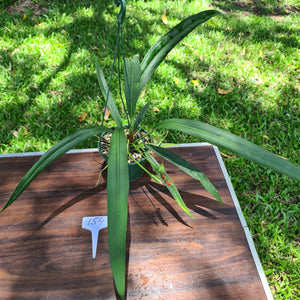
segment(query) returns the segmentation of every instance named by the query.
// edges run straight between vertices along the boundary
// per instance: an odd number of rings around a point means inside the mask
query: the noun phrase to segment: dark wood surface
[[[127,280],[127,299],[184,299],[188,300],[211,299],[266,299],[265,294],[232,200],[219,166],[214,150],[210,145],[201,147],[175,148],[173,150],[202,170],[212,181],[220,192],[223,202],[222,206],[205,191],[201,185],[166,162],[166,168],[179,189],[184,200],[194,216],[194,220],[181,211],[164,187],[151,181],[146,175],[131,185],[129,202],[128,247],[129,258]],[[92,259],[91,233],[81,228],[82,217],[89,216],[106,215],[106,192],[105,177],[96,188],[95,186],[103,161],[99,154],[95,153],[66,154],[40,174],[16,202],[0,215],[0,300],[25,299],[116,299],[108,256],[107,229],[100,231],[96,260]],[[3,206],[19,180],[38,157],[20,157],[0,158],[0,205]]]

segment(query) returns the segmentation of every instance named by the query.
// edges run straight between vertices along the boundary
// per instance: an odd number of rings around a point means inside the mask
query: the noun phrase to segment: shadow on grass
[[[230,26],[224,26],[224,22],[221,26],[215,25],[211,30],[216,30],[223,33],[231,37],[235,37],[235,44],[243,44],[247,45],[253,43],[262,43],[271,42],[277,45],[278,50],[290,49],[291,48],[299,48],[299,42],[296,37],[300,35],[300,29],[292,28],[283,23],[278,22],[270,20],[266,20],[264,16],[255,18],[255,19],[244,18],[240,16],[230,16]]]
[[[3,59],[6,68],[12,68],[11,73],[18,69],[22,71],[11,77],[6,87],[11,91],[18,90],[19,99],[15,101],[8,100],[3,103],[0,115],[3,125],[1,130],[2,144],[10,144],[18,130],[30,122],[30,134],[36,138],[42,140],[58,141],[80,127],[88,125],[96,125],[101,119],[100,109],[103,105],[103,99],[99,97],[100,93],[94,69],[94,62],[96,58],[100,60],[100,64],[106,74],[112,60],[112,54],[116,37],[116,22],[114,17],[109,22],[103,12],[108,11],[110,16],[114,16],[115,11],[114,4],[108,1],[96,3],[92,1],[85,1],[85,7],[92,7],[94,11],[93,18],[77,17],[77,9],[82,6],[81,0],[67,4],[56,1],[52,3],[56,13],[50,13],[48,17],[53,19],[53,24],[50,28],[40,29],[39,33],[47,37],[63,31],[68,35],[69,47],[62,61],[55,68],[49,69],[46,76],[41,74],[46,70],[46,63],[37,54],[30,54],[19,57],[13,54],[17,49],[9,49],[2,51]],[[249,111],[253,116],[251,123],[257,123],[254,119],[262,115],[270,122],[274,119],[278,120],[282,115],[278,112],[278,106],[273,109],[265,108],[258,102],[247,102],[247,96],[257,92],[259,88],[245,85],[229,95],[219,96],[216,90],[222,80],[227,81],[238,82],[239,78],[230,77],[211,69],[211,79],[205,81],[206,88],[200,93],[189,87],[179,89],[173,81],[168,83],[169,89],[184,96],[191,95],[195,104],[202,109],[201,120],[208,121],[212,115],[219,120],[227,119],[229,109],[234,109],[233,119],[240,120],[242,114],[248,117]],[[250,27],[248,21],[238,19],[230,32],[219,26],[201,28],[201,34],[209,34],[210,30],[219,31],[226,35],[240,37],[242,42],[256,43],[268,40],[279,42],[276,32],[253,22]],[[130,19],[125,26],[126,50],[129,56],[141,50],[143,55],[150,47],[149,39],[152,32],[145,33],[151,24],[151,20],[144,21],[142,16],[135,15],[135,22],[140,26],[130,26]],[[194,68],[198,72],[210,70],[210,62],[195,58],[191,67],[167,58],[166,62],[182,72],[183,76],[190,79]],[[71,68],[74,59],[86,67],[87,71],[78,73],[73,72],[67,73],[61,91],[51,86],[61,74]],[[182,107],[176,101],[169,116],[190,117],[190,111],[182,111]],[[67,13],[73,17],[73,21],[63,26],[56,25],[54,21],[61,14]],[[22,47],[22,40],[34,32],[33,23],[29,22],[26,30],[20,30],[20,42],[18,46]],[[281,47],[299,47],[297,40],[290,38],[280,39]],[[80,122],[80,112],[86,110],[94,117],[94,123]],[[38,98],[42,95],[47,95],[49,102],[46,107],[40,106]],[[81,59],[79,52],[83,49],[89,52],[89,60]],[[159,84],[165,82],[163,78],[155,73],[153,80]],[[165,118],[166,111],[162,110],[156,114],[157,120]],[[32,84],[33,78],[40,75],[43,79],[36,85]],[[144,36],[138,45],[131,41],[140,36]],[[300,33],[295,29],[288,29],[287,35]],[[30,68],[32,59],[37,61],[35,70]],[[149,12],[154,15],[152,21],[157,19],[156,10]],[[295,94],[292,88],[284,93],[291,95]],[[87,142],[80,147],[90,147],[91,143]],[[36,151],[33,144],[27,151]],[[282,109],[287,109],[287,113],[291,113],[288,105]],[[281,26],[277,24],[276,31],[282,30]],[[6,61],[11,57],[11,67]],[[243,105],[244,100],[247,105]]]
[[[18,29],[19,47],[15,49],[8,47],[1,49],[0,63],[8,74],[12,74],[0,88],[2,104],[0,114],[0,147],[11,144],[16,132],[29,124],[30,136],[45,141],[58,141],[80,127],[93,124],[79,121],[80,113],[89,105],[93,108],[97,106],[103,106],[103,99],[98,98],[100,93],[97,82],[94,64],[95,58],[99,59],[104,72],[109,69],[116,37],[115,18],[110,19],[103,13],[107,10],[112,17],[115,13],[113,1],[85,1],[84,6],[93,8],[95,12],[93,18],[76,17],[77,8],[83,5],[81,1],[63,2],[51,1],[58,14],[25,21],[23,29]],[[182,73],[188,80],[192,79],[193,69],[198,72],[210,71],[211,77],[204,80],[205,88],[200,92],[189,86],[180,89],[173,81],[168,83],[168,87],[174,95],[180,93],[183,98],[189,96],[193,97],[193,106],[201,108],[201,114],[195,118],[226,129],[293,160],[299,163],[299,113],[298,106],[299,92],[291,85],[282,83],[282,87],[277,87],[280,92],[274,101],[274,107],[267,107],[260,99],[253,99],[253,95],[258,94],[263,87],[244,84],[227,95],[218,95],[217,90],[222,82],[238,83],[240,79],[211,69],[209,60],[195,58],[193,64],[189,66],[167,58],[166,63],[172,65]],[[238,18],[230,30],[218,25],[208,26],[194,34],[208,34],[210,30],[218,31],[229,37],[235,37],[235,43],[245,44],[271,42],[278,45],[278,51],[285,50],[293,51],[299,47],[299,42],[290,35],[300,35],[299,29],[285,27],[283,24],[277,24],[274,30],[269,28],[264,24],[264,20],[257,17],[257,22]],[[52,33],[67,32],[70,45],[64,58],[55,68],[48,70],[47,65],[41,56],[31,53],[20,56],[16,51],[30,35],[42,34],[49,37]],[[272,179],[267,179],[265,170],[236,158],[227,160],[228,171],[239,174],[235,184],[241,197],[247,190],[267,192],[273,184]],[[135,22],[140,26],[131,26],[126,29],[126,48],[127,56],[131,56],[137,52],[145,54],[150,45],[151,32],[147,30],[158,17],[154,9],[152,20],[145,21],[142,15],[135,15]],[[190,118],[194,111],[182,108],[179,101],[175,101],[171,111],[161,110],[155,114],[157,121],[166,118],[166,113],[171,117]],[[53,89],[51,85],[61,74],[71,68],[73,58],[92,71],[74,72],[66,76],[61,90]],[[54,25],[50,28],[35,30],[35,26],[47,18],[52,18],[55,25],[55,18],[60,18],[63,14],[73,16],[73,21],[65,26]],[[6,22],[0,21],[7,35],[14,34],[5,29],[9,22],[22,23],[21,18],[13,17]],[[153,78],[156,85],[164,85],[165,78],[156,73]],[[295,182],[280,178],[278,185],[288,188]],[[45,94],[49,103],[42,107],[36,99]],[[77,56],[81,50],[86,50],[90,55],[89,61]],[[227,1],[214,1],[214,5],[218,6],[225,10]],[[171,134],[167,137],[170,142],[178,142],[178,135]],[[36,85],[31,84],[35,76],[41,76],[41,81]],[[253,13],[249,6],[234,9]],[[26,151],[36,151],[36,145],[29,145]],[[272,57],[263,56],[266,62],[272,63]],[[164,222],[161,215],[156,211],[158,220]],[[88,142],[80,147],[93,147]],[[153,119],[153,112],[148,112],[147,116]],[[286,36],[280,37],[279,32],[284,32]],[[142,37],[138,44],[132,42]],[[34,68],[30,68],[33,60],[35,61]],[[261,14],[269,16],[270,12],[265,12]],[[186,136],[186,141],[192,140]],[[254,174],[250,179],[248,174]],[[240,172],[241,165],[244,170]],[[244,191],[239,186],[245,187]],[[68,86],[68,92],[64,91]],[[199,210],[200,214],[205,212]],[[95,122],[100,121],[100,117]]]
[[[225,11],[231,12],[234,11],[240,11],[247,14],[255,14],[260,16],[263,15],[287,15],[290,13],[299,12],[300,7],[292,6],[283,4],[278,1],[277,5],[272,4],[267,1],[253,0],[254,1],[233,0],[235,1],[227,0],[214,0],[211,1],[213,5]]]
[[[4,123],[1,130],[2,144],[9,144],[13,137],[12,132],[16,132],[29,121],[30,125],[30,133],[37,138],[45,141],[50,139],[55,141],[67,135],[60,133],[65,130],[69,133],[85,124],[79,122],[80,115],[77,110],[82,110],[82,106],[92,101],[99,112],[104,104],[101,98],[100,110],[98,100],[100,92],[95,72],[95,60],[98,59],[105,73],[111,66],[116,37],[116,11],[114,11],[114,4],[109,1],[100,2],[90,1],[85,1],[85,7],[93,8],[94,12],[93,18],[78,17],[78,9],[83,6],[81,1],[76,1],[68,4],[57,1],[51,1],[55,11],[44,18],[53,20],[53,26],[43,29],[33,30],[43,21],[43,17],[25,22],[25,27],[17,34],[20,39],[19,47],[15,49],[11,48],[2,51],[2,62],[8,73],[14,73],[6,83],[3,89],[8,99],[3,103],[0,116]],[[42,74],[46,67],[41,55],[30,53],[20,56],[15,55],[23,45],[23,41],[35,33],[51,38],[52,34],[64,32],[68,35],[69,46],[66,54],[61,62],[56,66],[46,70],[46,76]],[[87,73],[69,74],[66,78],[64,87],[58,91],[51,87],[61,74],[72,67],[72,63],[76,56],[79,63],[87,69]],[[55,20],[59,14],[66,15],[66,10],[73,18],[73,22],[63,26],[57,26]],[[146,36],[138,26],[132,26],[127,31],[131,37]],[[39,96],[48,94],[49,102],[45,110],[39,110]],[[19,89],[19,98],[16,102],[9,99],[10,89],[12,93]],[[90,53],[88,61],[80,58],[79,52],[84,50]],[[147,38],[138,43],[141,48],[150,48]],[[108,15],[114,16],[111,21],[104,20],[103,11],[108,11]],[[13,21],[18,24],[19,18],[14,16],[6,18],[7,22]],[[33,78],[39,76],[43,79],[37,84],[33,84]],[[129,51],[137,52],[133,44],[129,43]],[[47,124],[47,128],[42,132],[38,129],[43,124]],[[98,121],[102,120],[101,115],[98,111]],[[64,93],[67,87],[70,92]],[[32,61],[36,63],[32,69]],[[26,151],[35,151],[30,148]],[[8,35],[13,34],[9,31]]]

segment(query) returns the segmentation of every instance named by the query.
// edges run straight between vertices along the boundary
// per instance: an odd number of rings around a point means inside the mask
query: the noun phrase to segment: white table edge
[[[274,299],[272,294],[266,277],[260,260],[258,255],[250,232],[243,214],[238,200],[233,187],[224,163],[220,153],[218,147],[212,145],[208,143],[186,143],[184,144],[180,144],[169,146],[169,148],[176,147],[190,147],[209,146],[213,146],[218,161],[230,193],[238,215],[240,221],[244,231],[251,253],[259,275],[262,284],[267,298],[268,300],[272,300]],[[32,156],[37,156],[42,155],[46,152],[26,152],[24,153],[14,153],[0,154],[0,159],[2,158]],[[68,151],[67,154],[78,153],[91,153],[98,152],[98,148],[91,148],[87,149],[76,149]]]

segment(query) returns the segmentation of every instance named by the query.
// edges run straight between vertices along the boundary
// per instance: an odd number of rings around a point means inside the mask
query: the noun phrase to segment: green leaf
[[[220,204],[222,204],[221,198],[217,190],[206,176],[196,168],[185,160],[176,154],[164,148],[149,144],[145,144],[147,149],[151,150],[165,159],[169,161],[187,174],[192,177],[200,181],[204,188],[219,201]]]
[[[178,130],[187,134],[189,134],[202,140],[210,143],[214,145],[222,147],[230,151],[255,162],[261,165],[277,171],[294,179],[300,180],[300,168],[296,166],[284,159],[252,143],[242,138],[218,128],[199,121],[182,119],[168,119],[159,123],[156,128],[164,128]]]
[[[147,102],[141,110],[137,116],[134,124],[134,131],[138,130],[140,125],[147,110],[149,106],[149,102]]]
[[[150,49],[145,56],[141,64],[141,70],[142,74],[141,76],[140,91],[141,91],[151,76],[155,71],[159,65],[171,50],[185,37],[193,30],[199,25],[205,22],[211,18],[221,14],[215,10],[208,10],[193,15],[187,18],[173,28],[165,35],[156,42]]]
[[[128,205],[129,183],[126,137],[123,128],[117,127],[114,130],[112,135],[108,160],[107,191],[107,203],[108,225],[108,238],[110,262],[112,270],[116,288],[122,299],[125,297],[125,279],[126,257],[126,243],[127,221]]]
[[[99,66],[98,62],[96,62],[97,76],[101,91],[106,101],[106,98],[107,100],[107,104],[106,104],[110,112],[112,117],[118,126],[122,126],[122,122],[120,114],[112,96],[109,90],[103,73]],[[108,94],[108,98],[107,99],[107,94]]]
[[[21,194],[36,176],[40,173],[49,165],[55,160],[70,150],[84,141],[97,134],[104,132],[111,132],[112,130],[103,126],[87,129],[83,129],[67,137],[61,141],[51,148],[41,156],[39,160],[37,161],[20,181],[7,202],[1,211],[1,212],[14,202]]]
[[[139,95],[140,91],[139,89],[139,85],[141,76],[141,69],[139,60],[137,56],[134,56],[132,60],[129,60],[127,57],[125,60],[125,86],[124,86],[126,101],[127,110],[131,120],[133,119],[135,115],[136,105]]]
[[[165,163],[161,163],[159,166],[158,171],[159,173],[163,173],[165,171],[164,164]],[[151,149],[150,146],[149,148]]]
[[[175,200],[184,212],[190,216],[190,217],[194,218],[186,206],[179,192],[174,183],[166,172],[167,171],[159,172],[163,169],[161,169],[161,164],[158,163],[154,157],[149,154],[150,153],[145,152],[145,156],[148,162],[150,163],[154,170],[160,178]]]

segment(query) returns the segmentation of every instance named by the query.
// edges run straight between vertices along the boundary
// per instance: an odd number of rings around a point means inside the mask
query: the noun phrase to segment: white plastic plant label
[[[82,228],[85,229],[90,230],[92,234],[92,251],[93,259],[95,259],[96,255],[98,239],[98,235],[100,230],[106,228],[107,226],[107,216],[92,216],[90,217],[83,217],[82,222]]]

